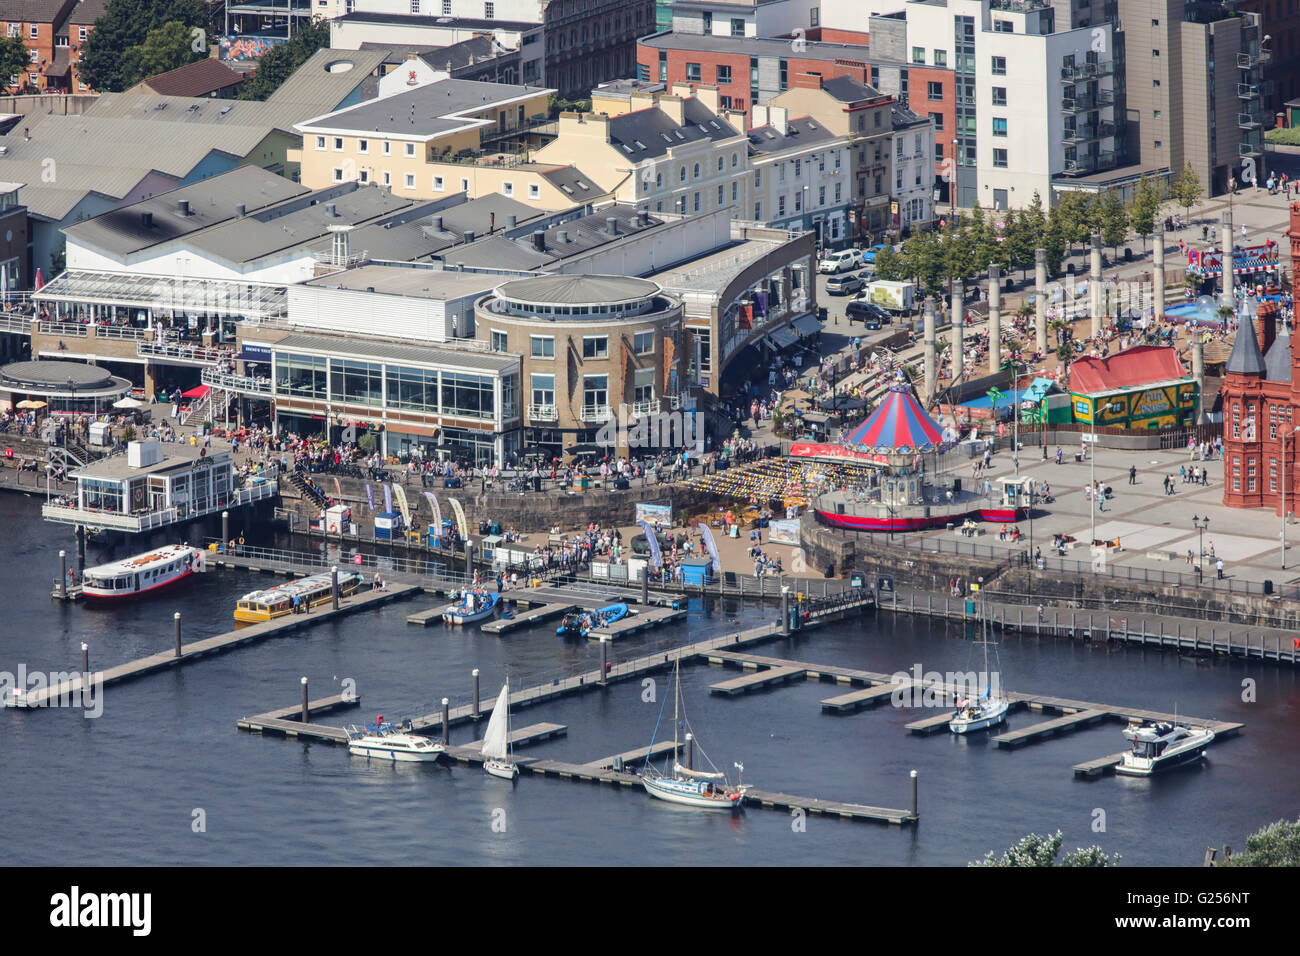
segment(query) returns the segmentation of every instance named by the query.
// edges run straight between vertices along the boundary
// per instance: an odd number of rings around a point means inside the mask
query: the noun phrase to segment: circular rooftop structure
[[[557,274],[516,279],[504,283],[496,289],[495,295],[503,311],[520,316],[610,318],[640,315],[665,308],[660,286],[651,280],[618,276]]]
[[[49,397],[117,397],[129,391],[132,386],[129,380],[112,375],[102,368],[81,362],[49,360],[16,362],[0,367],[0,390]]]

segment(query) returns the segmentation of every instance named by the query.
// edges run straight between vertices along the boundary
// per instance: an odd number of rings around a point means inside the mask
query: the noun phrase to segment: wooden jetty
[[[759,806],[766,809],[801,810],[811,814],[836,816],[841,819],[885,822],[896,825],[916,823],[918,815],[908,810],[878,807],[756,790],[746,791],[745,802],[748,806]]]
[[[954,713],[946,707],[942,713],[932,715],[906,724],[905,728],[915,735],[927,735],[947,729]]]
[[[510,618],[498,618],[480,626],[482,632],[492,634],[501,634],[518,628],[540,623],[562,616],[574,608],[574,605],[559,603],[534,603],[530,599],[529,603],[535,605],[524,611],[515,611]]]
[[[806,674],[805,670],[797,667],[772,667],[710,685],[710,692],[714,694],[732,696],[801,678]]]
[[[611,640],[624,635],[657,626],[660,624],[686,616],[687,611],[670,607],[658,607],[635,611],[631,611],[621,619],[610,624],[587,632],[589,640],[598,640],[602,638]]]
[[[1121,752],[1109,755],[1074,765],[1073,772],[1076,777],[1090,778],[1113,772],[1116,766],[1121,762],[1126,750]]]
[[[892,696],[897,688],[894,684],[887,682],[821,700],[821,707],[824,712],[835,713],[849,713],[868,707],[873,707]]]
[[[359,695],[337,695],[308,702],[308,713],[309,717],[333,712],[354,707],[359,707],[361,702]],[[301,717],[301,704],[291,707],[281,708],[258,716],[269,719],[293,719]]]
[[[342,597],[337,611],[327,604],[305,613],[287,615],[269,621],[246,625],[229,632],[182,645],[178,655],[175,648],[110,667],[102,671],[92,671],[92,679],[100,688],[193,662],[201,657],[279,636],[366,608],[403,597],[417,590],[415,586],[401,586],[382,591],[359,591],[349,597]],[[24,708],[42,707],[79,696],[82,690],[82,678],[79,673],[75,678],[14,698],[12,706]]]
[[[1083,709],[1070,711],[1059,717],[1033,724],[1027,727],[1011,731],[1000,733],[993,738],[997,746],[1004,749],[1012,749],[1025,744],[1039,741],[1110,717],[1110,713],[1104,710]]]
[[[584,764],[586,766],[601,769],[612,769],[618,764],[631,764],[648,759],[655,759],[672,752],[676,745],[671,741],[660,741],[651,746],[641,747]]]
[[[510,744],[516,747],[522,747],[567,734],[567,725],[544,722],[513,730],[510,734]],[[479,739],[460,746],[478,750],[482,748],[483,740]]]

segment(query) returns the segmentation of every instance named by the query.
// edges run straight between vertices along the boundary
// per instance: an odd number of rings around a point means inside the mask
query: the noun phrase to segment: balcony
[[[553,404],[529,404],[527,413],[529,422],[554,421],[558,420],[557,407]]]
[[[1077,143],[1088,142],[1115,136],[1116,132],[1115,124],[1108,122],[1102,122],[1092,126],[1083,126],[1065,130],[1064,137],[1065,142]]]
[[[1266,50],[1262,50],[1254,53],[1238,53],[1236,57],[1237,66],[1239,69],[1248,70],[1271,62],[1272,56],[1271,52]]]
[[[201,382],[211,387],[248,395],[271,397],[271,383],[269,379],[250,377],[217,372],[214,368],[203,368],[201,372]]]
[[[580,419],[584,422],[602,422],[611,420],[611,407],[607,404],[593,405],[583,406],[580,413]]]
[[[235,350],[229,347],[190,345],[184,345],[173,343],[159,343],[152,341],[137,341],[136,352],[139,357],[159,359],[178,363],[205,366],[213,365],[220,361],[233,358]]]
[[[631,413],[632,417],[639,417],[656,413],[660,410],[660,404],[658,400],[649,400],[651,401],[635,402],[631,407]]]
[[[1115,157],[1112,151],[1102,151],[1095,156],[1087,155],[1072,159],[1066,158],[1064,172],[1068,174],[1086,174],[1110,168],[1114,165]]]
[[[1237,94],[1239,99],[1246,100],[1258,99],[1260,96],[1260,86],[1253,84],[1238,84],[1237,89]]]
[[[1262,148],[1260,144],[1256,142],[1241,142],[1239,145],[1239,155],[1242,157],[1254,157],[1262,155]]]
[[[1106,62],[1087,63],[1070,66],[1064,66],[1061,70],[1061,78],[1069,83],[1112,75],[1114,71],[1114,61],[1104,61]]]
[[[1068,113],[1084,112],[1114,106],[1114,92],[1110,90],[1100,90],[1093,94],[1084,96],[1066,97],[1062,99],[1062,111]]]
[[[1253,111],[1239,113],[1237,121],[1239,128],[1247,130],[1260,128],[1262,124],[1261,115]]]

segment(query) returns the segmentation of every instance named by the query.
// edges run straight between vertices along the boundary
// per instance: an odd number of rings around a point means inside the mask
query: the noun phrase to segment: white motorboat
[[[443,746],[421,735],[409,733],[409,722],[401,727],[384,722],[381,714],[375,724],[367,725],[363,730],[354,726],[348,729],[348,748],[350,754],[393,761],[416,762],[436,762],[445,752]]]
[[[202,556],[198,549],[185,545],[167,545],[160,548],[111,563],[87,569],[82,575],[82,595],[89,601],[110,602],[141,597],[183,580],[202,568]]]
[[[510,739],[509,700],[508,677],[493,708],[480,753],[485,757],[484,768],[488,774],[513,781],[519,774],[518,766],[512,760],[512,743]]]
[[[1137,776],[1148,776],[1162,770],[1203,759],[1207,747],[1215,738],[1215,732],[1205,727],[1190,727],[1175,722],[1139,721],[1133,720],[1123,732],[1123,736],[1133,744],[1116,767],[1116,773]]]
[[[724,810],[737,810],[743,801],[746,788],[741,782],[734,786],[728,782],[724,773],[720,772],[695,744],[694,735],[686,734],[687,764],[693,763],[693,756],[697,751],[713,767],[712,771],[700,771],[681,764],[678,758],[678,730],[685,717],[682,713],[679,668],[679,659],[675,671],[674,749],[671,773],[642,772],[642,785],[648,794],[660,800],[701,809]],[[651,769],[648,756],[653,747],[652,741],[645,767],[647,771]],[[735,764],[743,780],[743,764]]]
[[[1010,703],[1000,688],[1000,662],[996,658],[996,642],[991,640],[987,619],[983,619],[984,640],[980,641],[984,649],[984,669],[981,676],[985,684],[984,690],[971,698],[958,697],[954,713],[949,722],[950,732],[957,734],[965,734],[987,729],[1003,722],[1009,710]],[[989,669],[989,646],[995,647],[995,661],[998,665],[999,686],[996,690],[992,687],[994,674]]]
[[[468,624],[487,619],[493,615],[500,600],[500,593],[489,593],[478,589],[472,590],[466,589],[461,599],[455,604],[448,606],[442,614],[443,622],[450,624]]]

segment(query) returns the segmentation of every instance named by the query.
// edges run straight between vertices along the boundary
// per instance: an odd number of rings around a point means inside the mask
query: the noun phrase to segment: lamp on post
[[[1282,517],[1280,538],[1281,544],[1281,568],[1285,569],[1286,552],[1287,496],[1286,472],[1287,450],[1286,443],[1288,439],[1293,439],[1300,430],[1300,426],[1296,426],[1288,433],[1283,433],[1282,437],[1281,474],[1281,519]]]
[[[1198,530],[1198,557],[1196,563],[1196,573],[1199,581],[1202,580],[1203,573],[1202,562],[1204,556],[1203,539],[1203,533],[1208,528],[1209,520],[1209,516],[1199,517],[1194,515],[1192,519],[1194,527]]]

